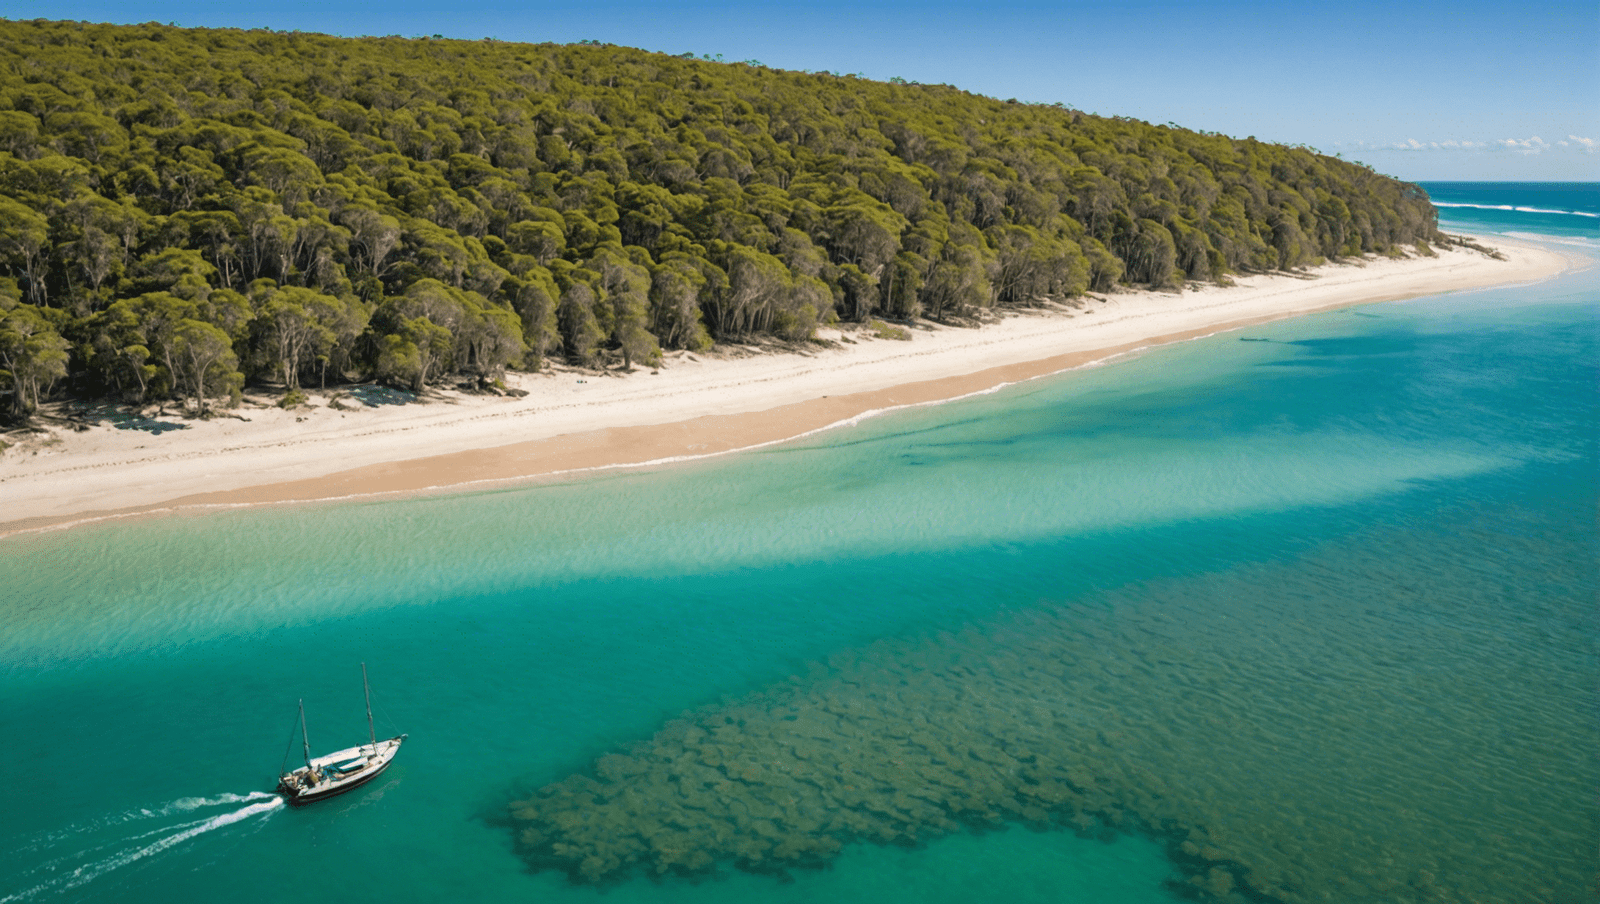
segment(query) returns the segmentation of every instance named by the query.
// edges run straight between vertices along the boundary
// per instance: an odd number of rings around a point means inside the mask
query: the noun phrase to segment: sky
[[[152,21],[199,27],[271,28],[348,35],[397,35],[538,42],[593,40],[676,54],[690,52],[778,67],[947,84],[996,98],[1062,104],[1084,111],[1317,148],[1407,180],[1600,181],[1600,4],[1589,0],[1507,2],[1478,0],[1153,2],[1149,0],[980,3],[933,0],[918,2],[647,0],[482,3],[471,0],[334,0],[221,4],[211,0],[3,0],[0,16],[124,23]]]

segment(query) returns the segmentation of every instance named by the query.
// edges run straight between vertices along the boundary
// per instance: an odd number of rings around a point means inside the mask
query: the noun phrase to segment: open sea
[[[1596,900],[1600,773],[1596,602],[1600,594],[1600,271],[1592,267],[1547,282],[1341,310],[1210,337],[944,404],[892,412],[788,444],[710,460],[488,492],[202,512],[103,523],[0,539],[0,902],[304,901],[781,902],[1588,902]],[[1502,234],[1600,256],[1600,185],[1432,184],[1447,230]],[[292,810],[271,793],[303,697],[314,754],[366,740],[359,663],[370,668],[379,736],[410,733],[394,766],[374,783],[329,802]]]

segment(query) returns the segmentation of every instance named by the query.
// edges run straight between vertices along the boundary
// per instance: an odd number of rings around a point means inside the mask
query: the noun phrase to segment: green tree
[[[300,374],[316,359],[330,360],[333,351],[340,343],[340,327],[347,316],[347,305],[338,298],[321,294],[310,289],[292,286],[268,289],[261,294],[253,324],[257,347],[270,352],[283,383],[288,390],[300,389]]]
[[[453,337],[449,330],[432,322],[425,316],[405,320],[400,324],[398,333],[386,335],[382,338],[376,369],[380,378],[407,386],[413,391],[420,393],[437,371],[448,359],[453,343]]]
[[[242,387],[243,374],[238,372],[238,361],[227,333],[212,324],[196,320],[186,319],[179,322],[173,332],[173,356],[176,363],[176,376],[198,417],[209,417],[211,397]]]
[[[631,370],[635,360],[651,365],[659,364],[661,352],[656,337],[649,332],[651,275],[646,267],[629,259],[614,248],[602,248],[586,265],[600,275],[600,284],[609,307],[610,340],[623,355],[625,370]]]
[[[180,371],[176,331],[179,324],[198,315],[198,307],[193,301],[163,292],[153,292],[115,302],[84,325],[91,337],[89,361],[103,384],[124,392],[137,385],[137,398],[162,397],[179,385]]]
[[[586,281],[573,281],[562,294],[558,311],[560,327],[566,356],[571,362],[587,365],[595,363],[599,347],[606,334],[599,324],[595,315],[595,308],[599,300],[595,291]]]
[[[4,255],[9,270],[25,288],[27,298],[37,304],[48,302],[48,287],[43,277],[50,250],[50,228],[46,217],[13,199],[0,195],[0,254]]]
[[[421,386],[455,372],[482,377],[561,353],[590,365],[617,351],[626,366],[653,359],[657,348],[702,348],[712,338],[803,337],[828,316],[960,319],[987,305],[1015,306],[1128,284],[1166,286],[1406,248],[1438,237],[1436,212],[1421,189],[1314,151],[972,95],[955,89],[685,59],[612,46],[415,41],[0,20],[0,272],[74,344],[66,381],[76,391],[144,399],[181,391],[174,328],[189,318],[227,333],[251,379],[302,380],[361,368]],[[283,302],[261,319],[240,294],[262,280],[338,301],[322,315]],[[406,324],[420,319],[450,336],[439,353],[432,330]],[[282,347],[300,322],[311,338]]]
[[[524,342],[528,350],[527,364],[536,370],[548,354],[562,342],[557,314],[560,293],[550,272],[529,259],[526,265],[518,268],[518,272],[509,279],[503,288],[520,320]]]
[[[24,420],[39,407],[42,392],[47,391],[53,383],[66,375],[69,343],[61,337],[39,308],[28,305],[16,305],[8,310],[0,309],[0,377],[5,378],[0,383],[10,389],[9,413],[14,420]]]
[[[719,262],[727,278],[726,288],[719,292],[709,309],[707,317],[714,335],[732,337],[744,337],[770,320],[776,305],[793,290],[793,279],[787,267],[777,258],[750,247],[731,243],[723,246]]]
[[[667,255],[653,273],[650,294],[651,309],[650,314],[651,330],[667,348],[684,348],[702,352],[713,344],[704,324],[700,296],[708,285],[708,280],[694,259],[680,253]]]

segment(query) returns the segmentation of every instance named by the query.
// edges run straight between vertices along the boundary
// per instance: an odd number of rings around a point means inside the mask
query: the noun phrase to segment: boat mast
[[[369,724],[369,736],[372,752],[376,754],[376,749],[375,732],[373,726],[373,719],[370,700],[370,689],[367,678],[365,663],[362,661],[361,666],[363,674],[363,680],[364,692],[366,703],[367,716]]]
[[[310,767],[309,748],[309,740],[306,731],[306,727],[303,702],[303,697],[299,702],[299,711],[303,742],[305,763],[308,768]]]

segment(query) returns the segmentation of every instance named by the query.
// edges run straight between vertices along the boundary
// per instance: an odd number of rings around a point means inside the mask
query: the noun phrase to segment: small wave
[[[164,851],[197,836],[282,808],[285,802],[278,796],[262,792],[253,792],[247,795],[223,795],[216,798],[183,798],[157,810],[140,811],[151,816],[192,811],[205,806],[254,801],[236,810],[181,824],[139,833],[124,839],[116,853],[81,865],[64,874],[0,898],[0,904],[8,904],[30,900],[42,892],[63,892],[80,887],[107,873]],[[118,844],[110,844],[91,849],[80,854],[97,854]],[[44,865],[43,869],[52,870],[67,858],[61,858]],[[163,836],[152,842],[136,844],[156,835]]]
[[[1454,202],[1433,201],[1434,206],[1444,208],[1466,208],[1527,213],[1563,215],[1591,218],[1600,218],[1600,213],[1584,211],[1540,208],[1518,205],[1497,205]]]
[[[1600,248],[1600,240],[1591,239],[1579,236],[1564,236],[1514,231],[1508,231],[1503,234],[1510,238],[1553,244],[1567,245],[1591,249]]]

